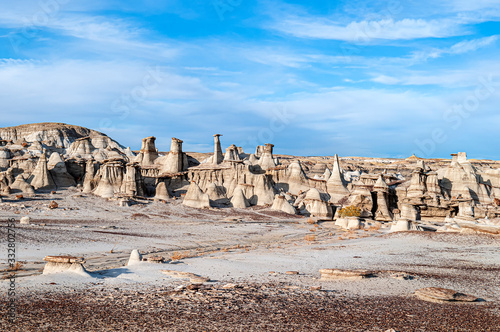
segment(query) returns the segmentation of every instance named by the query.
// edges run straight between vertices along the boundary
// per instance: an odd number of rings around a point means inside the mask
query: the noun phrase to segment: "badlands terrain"
[[[214,143],[214,153],[183,152],[181,138],[172,138],[170,152],[157,151],[154,136],[143,138],[140,150],[124,147],[101,132],[56,122],[0,128],[0,220],[2,287],[0,302],[2,312],[9,312],[13,296],[8,296],[9,285],[15,280],[15,318],[0,316],[0,330],[5,331],[447,331],[500,331],[500,163],[492,160],[469,160],[464,152],[453,153],[450,159],[420,159],[417,155],[402,159],[347,157],[302,157],[274,154],[274,146],[269,143],[246,152],[236,145],[223,144],[221,134],[206,138]],[[7,264],[10,221],[15,220],[16,265]]]

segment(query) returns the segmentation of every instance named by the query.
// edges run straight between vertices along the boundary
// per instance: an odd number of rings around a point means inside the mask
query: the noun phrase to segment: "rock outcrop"
[[[210,200],[208,195],[204,193],[200,188],[195,182],[191,182],[183,201],[183,204],[190,207],[201,209],[206,208],[210,208]]]
[[[45,153],[43,153],[39,159],[37,165],[30,178],[30,184],[37,190],[41,190],[50,191],[56,189],[56,186],[51,174],[48,169],[48,165],[47,160]]]

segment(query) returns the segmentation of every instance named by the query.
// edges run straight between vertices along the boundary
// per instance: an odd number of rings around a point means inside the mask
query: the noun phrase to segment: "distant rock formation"
[[[273,155],[274,145],[270,143],[256,147],[255,154],[245,154],[242,148],[232,144],[223,151],[219,134],[214,135],[214,153],[207,157],[200,153],[185,153],[182,147],[183,141],[172,137],[169,153],[159,152],[156,148],[156,138],[152,136],[144,138],[137,156],[129,148],[125,148],[104,134],[81,127],[55,123],[42,123],[0,129],[0,190],[3,195],[21,194],[27,197],[38,193],[75,187],[82,192],[129,204],[134,197],[173,202],[180,198],[186,206],[198,208],[217,208],[258,206],[292,214],[298,213],[320,219],[336,218],[332,213],[350,205],[362,211],[360,218],[389,222],[394,221],[443,220],[450,217],[465,221],[500,218],[500,169],[494,161],[471,161],[463,151],[452,155],[452,160],[424,159],[413,156],[404,160],[342,157],[342,170],[339,157],[301,157],[285,156],[278,161]],[[201,162],[194,157],[202,156]]]

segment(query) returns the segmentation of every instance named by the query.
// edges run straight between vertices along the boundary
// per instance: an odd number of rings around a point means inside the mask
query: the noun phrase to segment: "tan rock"
[[[440,303],[447,302],[475,302],[479,300],[477,297],[470,295],[461,293],[451,289],[440,288],[436,287],[427,287],[429,288],[424,288],[416,290],[415,293],[416,296],[423,300]]]
[[[320,269],[319,271],[321,275],[321,280],[335,280],[344,279],[355,280],[367,278],[372,277],[373,273],[367,270],[353,270],[333,269]]]

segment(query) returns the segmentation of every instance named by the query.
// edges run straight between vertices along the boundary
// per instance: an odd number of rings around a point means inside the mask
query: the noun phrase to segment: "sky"
[[[0,127],[39,122],[60,122],[87,127],[104,132],[125,146],[139,150],[142,137],[155,136],[158,150],[168,151],[171,137],[182,138],[184,151],[210,152],[213,148],[213,134],[220,133],[223,148],[235,144],[252,153],[257,145],[273,142],[276,154],[384,157],[448,157],[452,153],[464,151],[472,158],[500,159],[496,144],[500,139],[500,0],[385,1],[211,0],[33,0],[12,1],[0,0]]]

